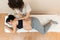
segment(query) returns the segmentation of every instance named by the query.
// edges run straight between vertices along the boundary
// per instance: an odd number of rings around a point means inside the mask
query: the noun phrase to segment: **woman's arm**
[[[18,21],[13,21],[12,25],[13,27],[13,33],[16,33],[17,29],[17,25]]]
[[[11,33],[16,33],[16,29],[17,29],[15,25],[13,25],[13,28],[8,27],[6,24],[5,27],[9,30],[10,30]]]
[[[10,29],[11,34],[13,32],[12,28],[11,28],[6,25],[5,26],[9,31]]]
[[[17,28],[14,24],[13,31],[11,32],[16,33]]]

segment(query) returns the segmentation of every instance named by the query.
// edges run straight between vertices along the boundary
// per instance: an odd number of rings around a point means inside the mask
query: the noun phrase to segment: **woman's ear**
[[[7,23],[11,25],[13,23],[9,22]]]
[[[11,19],[9,23],[8,21],[8,24],[12,24],[12,20]]]

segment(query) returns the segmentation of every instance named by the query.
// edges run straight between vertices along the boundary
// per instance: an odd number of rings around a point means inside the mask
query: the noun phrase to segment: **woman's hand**
[[[13,27],[13,33],[16,33],[17,29],[17,21],[13,21],[12,25]]]
[[[12,33],[13,32],[12,28],[11,28],[6,25],[5,26],[6,30],[7,29]]]

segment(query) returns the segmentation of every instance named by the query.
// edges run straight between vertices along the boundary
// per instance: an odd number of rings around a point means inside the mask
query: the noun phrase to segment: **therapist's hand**
[[[24,17],[24,20],[30,20],[32,18],[30,17]]]
[[[25,20],[29,18],[26,17],[20,17],[19,20]]]

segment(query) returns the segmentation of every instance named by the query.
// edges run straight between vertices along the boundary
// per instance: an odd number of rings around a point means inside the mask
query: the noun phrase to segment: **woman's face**
[[[13,25],[18,25],[18,19],[16,17],[14,20],[10,20],[10,22],[8,22],[8,24]]]
[[[18,25],[18,19],[16,18],[12,21],[12,25]]]

